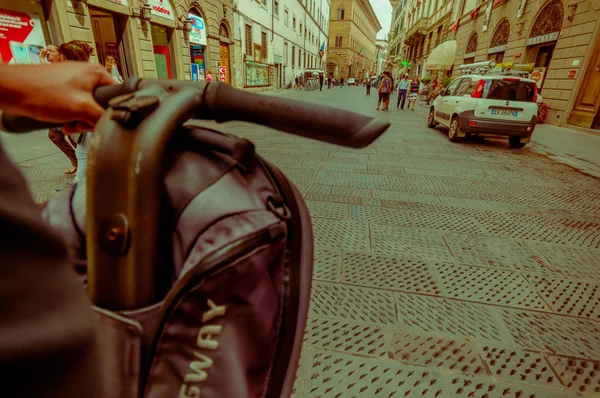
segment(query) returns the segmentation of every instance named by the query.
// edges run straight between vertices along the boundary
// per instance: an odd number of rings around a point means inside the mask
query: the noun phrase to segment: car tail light
[[[482,98],[482,95],[485,83],[485,79],[480,79],[477,84],[477,85],[474,90],[474,91],[471,96],[473,98]]]
[[[468,123],[469,126],[472,127],[476,127],[477,124],[476,121],[470,120]]]
[[[528,126],[526,129],[527,132],[530,132],[534,129],[530,126]]]
[[[536,103],[537,103],[538,97],[538,90],[537,85],[538,84],[534,83],[534,95],[533,102]]]

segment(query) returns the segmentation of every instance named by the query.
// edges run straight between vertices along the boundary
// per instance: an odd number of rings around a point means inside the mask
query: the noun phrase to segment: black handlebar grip
[[[110,100],[116,97],[127,94],[135,92],[139,83],[141,79],[137,77],[132,77],[123,83],[118,85],[104,86],[96,88],[93,93],[94,98],[97,103],[104,108],[108,108]]]
[[[206,89],[204,99],[208,114],[201,117],[222,122],[236,120],[256,123],[293,134],[342,146],[357,148],[362,148],[370,144],[391,126],[389,122],[375,119],[371,117],[340,109],[294,100],[254,94],[236,89],[221,83],[209,83]]]
[[[0,113],[0,130],[12,133],[25,133],[38,130],[61,127],[63,125],[41,121],[28,117],[19,115],[4,113]]]

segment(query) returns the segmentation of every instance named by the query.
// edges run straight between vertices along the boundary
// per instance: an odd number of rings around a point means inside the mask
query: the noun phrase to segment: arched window
[[[536,37],[561,31],[564,13],[563,5],[561,0],[552,0],[544,6],[543,10],[538,15],[531,29],[529,37]]]
[[[221,23],[219,29],[219,35],[226,38],[229,38],[229,31],[225,23]]]
[[[337,35],[335,41],[335,47],[342,47],[342,37],[341,35]]]
[[[469,54],[473,53],[477,51],[478,40],[478,36],[477,32],[474,32],[470,37],[466,47],[465,54]]]
[[[337,20],[343,20],[344,18],[345,11],[344,8],[338,8],[337,13]]]

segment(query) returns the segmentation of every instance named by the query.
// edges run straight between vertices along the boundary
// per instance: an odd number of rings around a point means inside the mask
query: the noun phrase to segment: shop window
[[[172,79],[174,75],[173,67],[174,63],[172,57],[171,45],[173,33],[172,29],[159,25],[151,24],[151,32],[155,64],[157,76],[160,79]]]
[[[261,52],[262,57],[265,62],[267,61],[267,33],[265,32],[261,32]]]
[[[252,56],[253,45],[252,32],[252,26],[246,23],[245,28],[245,39],[246,55],[251,56]]]
[[[497,62],[496,63],[496,64],[500,64],[503,63],[504,56],[505,52],[498,52],[500,53],[489,54],[488,56],[488,60]]]

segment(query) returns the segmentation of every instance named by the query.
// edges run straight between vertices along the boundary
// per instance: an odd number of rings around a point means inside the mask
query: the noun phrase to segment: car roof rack
[[[518,76],[528,78],[530,74],[533,70],[533,66],[529,64],[516,64],[513,62],[509,62],[497,64],[495,61],[485,61],[471,64],[464,64],[459,67],[460,72],[462,75],[469,74],[486,74],[505,75]]]

